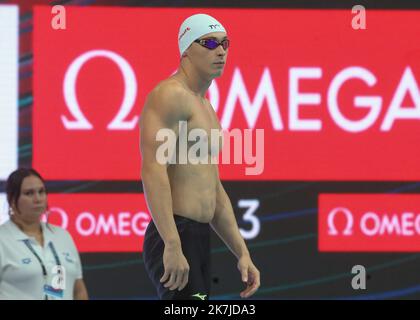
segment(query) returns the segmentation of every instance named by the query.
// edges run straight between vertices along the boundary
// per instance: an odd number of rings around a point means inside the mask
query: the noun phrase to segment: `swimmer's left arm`
[[[260,285],[260,273],[251,260],[250,254],[247,248],[244,240],[240,233],[235,217],[231,202],[219,179],[216,194],[216,207],[213,219],[210,223],[213,229],[229,248],[238,260],[238,266],[243,282],[247,283],[247,288],[241,292],[241,297],[245,298],[251,296],[257,290]]]
[[[232,205],[230,200],[219,179],[216,192],[216,206],[214,216],[211,222],[212,227],[218,235],[226,244],[232,252],[238,259],[242,256],[248,255],[249,257],[249,252],[246,246],[245,242],[240,233],[235,217]]]

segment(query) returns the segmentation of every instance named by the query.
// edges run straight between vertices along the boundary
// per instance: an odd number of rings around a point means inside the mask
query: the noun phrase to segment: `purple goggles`
[[[198,39],[193,42],[195,42],[206,48],[210,50],[214,50],[215,49],[220,45],[222,46],[224,50],[227,50],[229,47],[230,42],[229,39],[225,39],[220,42],[215,39]]]

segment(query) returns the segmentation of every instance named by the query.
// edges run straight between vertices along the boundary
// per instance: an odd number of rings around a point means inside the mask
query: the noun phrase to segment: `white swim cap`
[[[187,18],[182,24],[179,31],[178,39],[178,43],[181,56],[188,47],[197,39],[206,34],[214,32],[226,32],[225,28],[221,24],[221,23],[214,18],[206,14],[196,14]]]

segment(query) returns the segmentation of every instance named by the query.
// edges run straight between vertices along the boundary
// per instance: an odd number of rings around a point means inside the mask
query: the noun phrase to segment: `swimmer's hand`
[[[188,281],[189,269],[189,265],[182,251],[181,246],[176,246],[172,247],[168,246],[165,246],[163,257],[164,270],[164,274],[160,280],[161,284],[165,282],[164,287],[168,288],[172,290],[178,289],[180,291],[187,285]]]
[[[241,298],[248,298],[256,292],[260,285],[260,273],[253,263],[249,255],[245,255],[238,260],[237,266],[241,274],[241,278],[244,283],[246,283],[247,288],[240,293]]]

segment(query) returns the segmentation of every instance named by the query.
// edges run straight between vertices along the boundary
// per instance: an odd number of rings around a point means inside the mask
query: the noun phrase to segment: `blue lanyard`
[[[24,242],[25,244],[28,248],[38,260],[42,268],[42,272],[44,277],[48,276],[47,275],[46,267],[45,266],[42,260],[32,246],[29,239],[25,239]],[[56,265],[60,266],[61,264],[58,255],[52,242],[50,241],[48,244],[49,247],[53,254],[56,264]]]
[[[24,242],[25,244],[28,248],[33,254],[39,262],[41,266],[42,270],[42,273],[43,275],[45,281],[47,277],[47,270],[42,260],[32,246],[29,239],[25,239]],[[60,260],[54,246],[52,242],[50,241],[48,244],[48,246],[52,252],[57,266],[59,266],[61,265]],[[46,295],[45,297],[46,301],[48,298]]]

